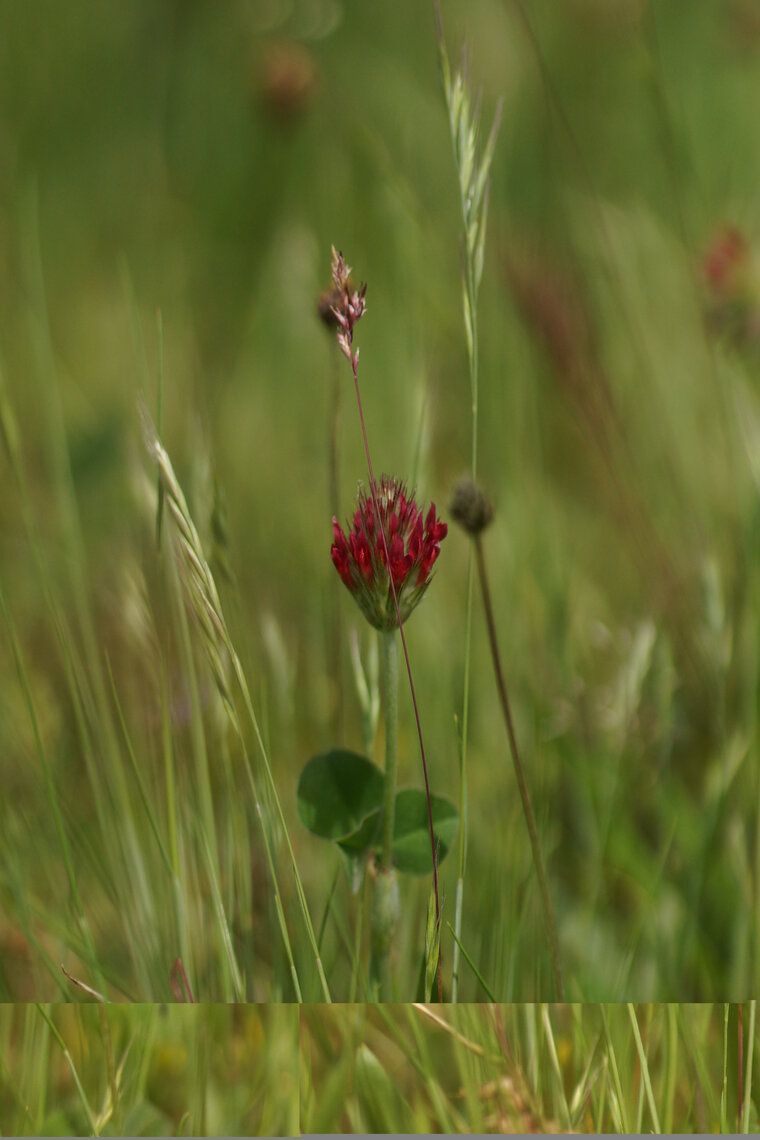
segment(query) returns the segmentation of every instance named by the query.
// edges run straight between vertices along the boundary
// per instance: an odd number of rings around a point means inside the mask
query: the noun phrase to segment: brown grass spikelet
[[[568,1131],[557,1123],[546,1118],[535,1101],[521,1072],[517,1069],[511,1077],[504,1073],[495,1079],[484,1082],[478,1088],[478,1097],[485,1109],[484,1124],[486,1131],[493,1134],[553,1134]],[[466,1099],[467,1093],[463,1087],[455,1095],[457,1099]]]

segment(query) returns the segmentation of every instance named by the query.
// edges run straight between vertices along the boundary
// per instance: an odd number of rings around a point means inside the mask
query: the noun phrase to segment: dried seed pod
[[[470,477],[463,477],[457,481],[453,490],[449,509],[454,520],[469,534],[474,537],[480,534],[491,522],[493,518],[493,506],[475,482]]]

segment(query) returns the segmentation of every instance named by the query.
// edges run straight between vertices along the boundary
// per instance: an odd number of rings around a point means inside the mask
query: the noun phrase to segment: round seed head
[[[473,480],[468,477],[463,477],[455,483],[450,504],[450,513],[457,523],[469,534],[474,537],[480,534],[491,522],[493,518],[493,506],[482,491]]]
[[[336,312],[341,303],[342,297],[340,293],[336,290],[329,290],[321,293],[317,303],[317,314],[326,327],[331,330],[339,328],[339,322]]]

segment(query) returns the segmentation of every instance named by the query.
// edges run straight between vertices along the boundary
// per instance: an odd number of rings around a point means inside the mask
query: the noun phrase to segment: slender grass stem
[[[61,809],[47,754],[43,742],[28,676],[2,588],[0,586],[0,607],[9,637],[19,679],[31,722],[37,752],[49,801],[73,904],[89,958],[89,963],[98,981],[98,989],[105,988],[96,950],[79,891],[70,847],[64,826]]]
[[[245,705],[255,733],[263,761],[268,784],[273,797],[277,814],[284,836],[293,872],[296,889],[310,944],[315,958],[315,962],[324,1001],[329,1003],[331,999],[330,992],[320,955],[307,901],[279,796],[277,792],[269,759],[263,740],[240,662],[235,653],[233,657],[233,664],[238,684],[241,689]],[[245,751],[247,771],[253,787],[253,774],[249,758]],[[257,810],[262,819],[262,829],[265,828],[260,804],[257,798]],[[283,925],[282,905],[278,896],[278,905]],[[269,850],[270,867],[274,875],[274,864]],[[291,969],[295,969],[291,957]]]
[[[473,593],[473,551],[471,542],[468,560],[465,622],[464,673],[462,708],[462,729],[460,771],[460,820],[458,856],[458,874],[455,917],[455,940],[453,956],[452,985],[452,1002],[456,1003],[458,999],[458,977],[468,833],[467,759],[468,755]],[[477,477],[478,424],[478,356],[477,295],[471,258],[465,256],[465,285],[470,322],[471,335],[468,339],[468,352],[471,392],[472,437],[471,448],[471,474],[474,482]],[[460,180],[460,206],[465,234],[467,230],[467,207]]]
[[[471,957],[467,952],[450,923],[447,923],[457,946],[474,975],[486,994],[490,1002],[496,1003],[497,999],[485,980]]]
[[[100,1130],[88,1101],[77,1069],[71,1054],[66,1044],[45,1007],[38,1003],[36,1007],[53,1035],[60,1048],[70,1070],[80,1101],[85,1112],[92,1135],[100,1136]]]
[[[487,628],[499,696],[505,721],[518,786],[532,851],[534,865],[537,875],[550,951],[556,996],[557,1001],[564,1001],[564,990],[559,961],[559,951],[553,912],[532,804],[518,745],[502,668],[481,537],[477,534],[474,538],[476,557]]]
[[[555,1076],[555,1085],[565,1124],[568,1130],[571,1130],[572,1125],[570,1112],[564,1087],[562,1071],[559,1061],[555,1040],[547,1005],[542,1003],[540,1007],[541,1015],[541,1020],[548,1049],[552,1068]]]
[[[760,764],[757,750],[753,749],[755,762],[753,767],[756,772],[755,826],[756,830],[754,860],[754,883],[753,932],[753,954],[752,969],[753,992],[760,992]],[[758,716],[755,710],[755,731],[757,731]]]
[[[358,986],[361,955],[362,934],[364,925],[365,902],[367,877],[365,873],[362,873],[357,900],[355,933],[354,938],[354,950],[349,992],[349,1003],[353,1004],[356,1000]]]
[[[459,968],[459,959],[461,951],[461,935],[468,834],[468,803],[467,758],[469,727],[469,696],[471,669],[472,604],[473,592],[473,546],[470,542],[468,561],[465,626],[464,677],[461,742],[460,747],[460,802],[459,806],[460,820],[458,843],[458,875],[456,893],[453,964],[452,971],[452,1004],[458,1001]],[[473,480],[475,476],[473,463]]]
[[[177,554],[182,570],[181,576],[188,602],[202,631],[207,657],[234,730],[241,744],[246,773],[261,826],[266,856],[275,894],[274,902],[298,1000],[303,1000],[286,923],[272,847],[243,730],[234,698],[228,684],[229,663],[260,751],[266,782],[284,838],[293,875],[299,904],[313,954],[323,998],[328,1003],[331,999],[301,878],[269,758],[240,659],[233,644],[223,613],[215,581],[204,555],[200,540],[169,457],[157,436],[146,411],[142,408],[146,445],[158,466],[165,491],[165,503],[175,527]]]
[[[678,1052],[678,1034],[677,1013],[675,1005],[671,1003],[666,1006],[667,1028],[667,1051],[664,1102],[663,1127],[666,1134],[672,1133],[674,1121],[677,1074]]]
[[[720,1131],[722,1135],[728,1131],[728,1118],[727,1101],[728,1079],[728,1034],[730,1007],[730,1003],[726,1002],[723,1006],[723,1064],[722,1085],[720,1103]]]
[[[750,1011],[746,1073],[744,1088],[744,1096],[743,1111],[741,1119],[741,1130],[744,1135],[749,1132],[752,1097],[753,1062],[756,1010],[756,1000],[751,1000],[750,1005]]]
[[[109,656],[106,653],[106,666],[114,702],[122,731],[129,761],[140,793],[140,797],[150,826],[163,861],[170,877],[172,876],[173,870],[166,847],[163,841],[151,803],[149,794],[136,757],[119,698]]]
[[[642,1080],[654,1131],[659,1134],[661,1129],[652,1087],[648,1062],[641,1036],[634,1006],[628,1002],[627,1008],[633,1032],[641,1069]]]
[[[111,1102],[111,1115],[114,1121],[115,1130],[118,1134],[118,1124],[121,1116],[120,1107],[119,1085],[116,1068],[114,1062],[112,1039],[106,1011],[103,1004],[98,1004],[98,1011],[100,1023],[101,1037],[104,1050]]]
[[[623,1092],[616,1052],[609,1025],[605,1004],[599,1006],[601,1012],[605,1039],[607,1047],[607,1053],[612,1079],[612,1085],[611,1092],[614,1097],[613,1104],[617,1105],[617,1111],[619,1131],[628,1134],[631,1130],[629,1124],[626,1099]]]
[[[330,886],[325,903],[323,912],[317,936],[317,944],[321,954],[324,936],[329,918],[332,902],[339,879],[340,869],[340,864],[338,861]]]
[[[159,308],[156,315],[156,326],[158,350],[157,355],[158,362],[157,383],[157,432],[160,439],[163,434],[163,403],[164,395],[163,372],[163,328],[161,312]],[[157,547],[160,551],[161,543],[164,491],[159,473],[157,480],[156,542]]]
[[[679,1003],[676,1007],[679,1026],[679,1034],[690,1064],[696,1076],[700,1090],[704,1098],[704,1104],[712,1119],[718,1119],[720,1111],[719,1103],[715,1090],[715,1083],[707,1061],[704,1039],[699,1040],[693,1026],[687,1020],[685,1011],[690,1008],[693,1013],[701,1007],[690,1007]],[[705,1126],[706,1119],[704,1109],[697,1103],[698,1120],[700,1125],[697,1131],[704,1132],[708,1130]]]
[[[170,859],[173,875],[178,878],[180,868],[177,815],[176,783],[170,721],[168,689],[165,664],[162,657],[160,664],[161,715],[162,725],[162,748],[164,763],[164,774],[166,786],[166,804]]]
[[[741,1131],[743,1116],[743,1082],[744,1066],[743,1057],[744,1041],[743,1018],[743,1006],[740,1002],[737,1007],[737,1115],[738,1127]]]
[[[38,188],[34,183],[25,205],[26,244],[24,269],[31,299],[29,318],[39,377],[45,389],[43,402],[48,416],[47,427],[51,458],[72,591],[72,609],[81,638],[93,702],[91,713],[97,719],[101,765],[106,771],[111,794],[124,820],[123,832],[120,837],[122,863],[132,868],[132,883],[122,885],[123,894],[142,906],[141,921],[152,922],[151,902],[145,889],[148,877],[136,832],[117,741],[117,734],[107,694],[100,646],[89,598],[88,564],[69,451],[45,288],[40,238]]]
[[[213,904],[217,919],[224,951],[223,974],[223,983],[227,991],[224,996],[225,1002],[243,1002],[245,998],[244,984],[232,943],[232,937],[224,907],[217,873],[208,839],[201,824],[199,828],[201,843],[206,857]]]
[[[463,69],[453,80],[445,45],[440,7],[437,2],[435,8],[442,82],[449,119],[451,139],[458,179],[459,203],[462,227],[462,265],[463,311],[468,357],[471,403],[471,476],[474,482],[477,477],[479,393],[478,296],[483,267],[487,216],[489,171],[499,127],[501,103],[497,109],[488,139],[481,155],[477,157],[478,110],[471,107]],[[459,961],[468,834],[467,760],[468,755],[473,579],[473,553],[469,552],[465,620],[464,672],[460,753],[460,821],[458,852],[458,873],[455,916],[455,938],[452,975],[452,1003],[458,1000]]]
[[[186,608],[183,604],[177,566],[170,558],[166,563],[174,606],[179,651],[183,665],[183,676],[188,688],[189,725],[192,757],[203,825],[214,861],[215,873],[219,873],[219,856],[206,734],[202,712],[201,690]]]

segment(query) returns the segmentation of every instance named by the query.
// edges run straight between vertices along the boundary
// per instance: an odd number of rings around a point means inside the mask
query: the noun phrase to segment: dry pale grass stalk
[[[160,483],[164,493],[164,502],[174,524],[172,534],[180,570],[180,577],[189,607],[195,618],[201,631],[208,660],[221,695],[224,701],[236,732],[241,735],[241,728],[229,685],[230,662],[237,671],[240,667],[227,628],[213,574],[203,552],[201,541],[167,452],[159,441],[155,428],[146,410],[142,406],[140,410],[147,449],[158,465]]]
[[[223,613],[213,574],[203,552],[202,544],[168,454],[162,445],[147,410],[141,404],[140,411],[146,447],[157,464],[165,507],[173,524],[171,531],[182,583],[188,605],[200,628],[208,660],[232,724],[241,742],[246,770],[260,821],[275,894],[275,902],[282,935],[298,1000],[303,1000],[286,925],[271,843],[230,684],[231,673],[235,677],[259,747],[268,785],[287,847],[299,902],[313,954],[324,1001],[331,1001],[329,989],[319,953],[315,934],[283,811],[241,663],[234,647]]]

